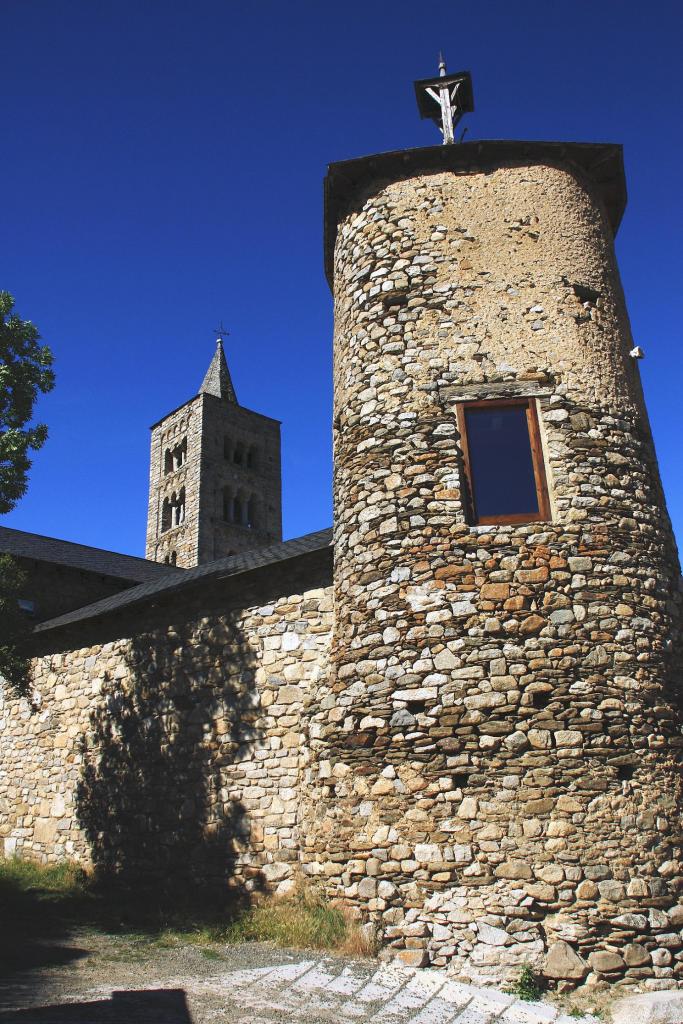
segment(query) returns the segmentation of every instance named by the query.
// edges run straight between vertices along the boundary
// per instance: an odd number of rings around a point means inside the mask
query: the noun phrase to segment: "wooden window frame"
[[[467,491],[467,513],[469,525],[495,525],[520,524],[551,521],[551,513],[546,474],[535,399],[529,398],[488,399],[458,403],[456,407],[457,423],[460,437]],[[524,513],[478,517],[476,510],[466,424],[466,410],[473,408],[487,408],[491,409],[510,406],[525,407],[539,513],[532,515]]]

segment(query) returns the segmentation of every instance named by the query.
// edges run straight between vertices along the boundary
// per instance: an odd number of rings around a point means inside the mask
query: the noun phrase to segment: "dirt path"
[[[87,931],[72,933],[67,944],[42,947],[42,961],[17,972],[6,980],[0,994],[0,1024],[279,1024],[325,1024],[345,1022],[375,1024],[577,1024],[577,1020],[598,1024],[597,1017],[567,1017],[549,1003],[525,1003],[499,991],[462,985],[437,971],[400,968],[370,960],[352,960],[302,951],[288,951],[257,944],[231,946],[182,944],[167,948],[135,936],[118,937]]]

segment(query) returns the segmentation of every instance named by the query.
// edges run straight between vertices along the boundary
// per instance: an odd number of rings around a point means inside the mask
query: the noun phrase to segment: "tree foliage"
[[[22,320],[14,311],[14,300],[9,293],[0,290],[0,514],[9,512],[26,491],[28,470],[31,464],[30,453],[43,445],[47,436],[47,428],[44,424],[30,425],[34,407],[39,392],[49,392],[55,384],[52,368],[52,355],[48,347],[39,344],[40,334],[32,322]]]
[[[16,560],[8,555],[0,554],[0,675],[14,692],[23,696],[28,696],[30,687],[29,682],[29,661],[21,651],[20,640],[30,632],[31,622],[20,607],[18,600],[25,583],[25,576]]]
[[[23,321],[14,311],[14,300],[9,293],[0,290],[0,513],[9,512],[26,491],[28,474],[31,464],[30,453],[40,448],[47,438],[47,429],[44,424],[31,425],[34,406],[39,393],[49,392],[54,385],[51,351],[40,343],[40,334],[30,321]],[[14,691],[27,696],[29,688],[28,661],[21,649],[21,640],[30,632],[30,622],[18,604],[26,579],[17,561],[8,555],[0,555],[0,674]]]

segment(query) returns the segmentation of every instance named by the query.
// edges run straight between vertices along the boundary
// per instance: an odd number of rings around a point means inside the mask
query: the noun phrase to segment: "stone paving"
[[[451,980],[442,972],[279,950],[220,947],[219,961],[202,959],[200,950],[150,951],[144,960],[101,962],[95,972],[91,966],[58,968],[37,984],[16,982],[6,988],[0,1015],[1,1024],[188,1024],[316,1024],[350,1022],[361,1024],[577,1024],[599,1024],[597,1016],[571,1017],[547,1002],[524,1002],[495,989],[470,986]],[[240,966],[252,960],[261,965],[253,967]]]

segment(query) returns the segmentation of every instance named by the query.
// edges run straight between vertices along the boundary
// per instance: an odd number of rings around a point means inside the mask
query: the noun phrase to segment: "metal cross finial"
[[[230,332],[224,327],[221,320],[218,328],[214,329],[216,334],[217,341],[222,341],[225,337],[229,336]]]
[[[415,81],[416,96],[421,116],[433,119],[443,134],[443,144],[453,144],[455,140],[454,131],[463,114],[473,110],[473,102],[471,76],[468,72],[447,73],[445,57],[439,52],[438,78]]]

